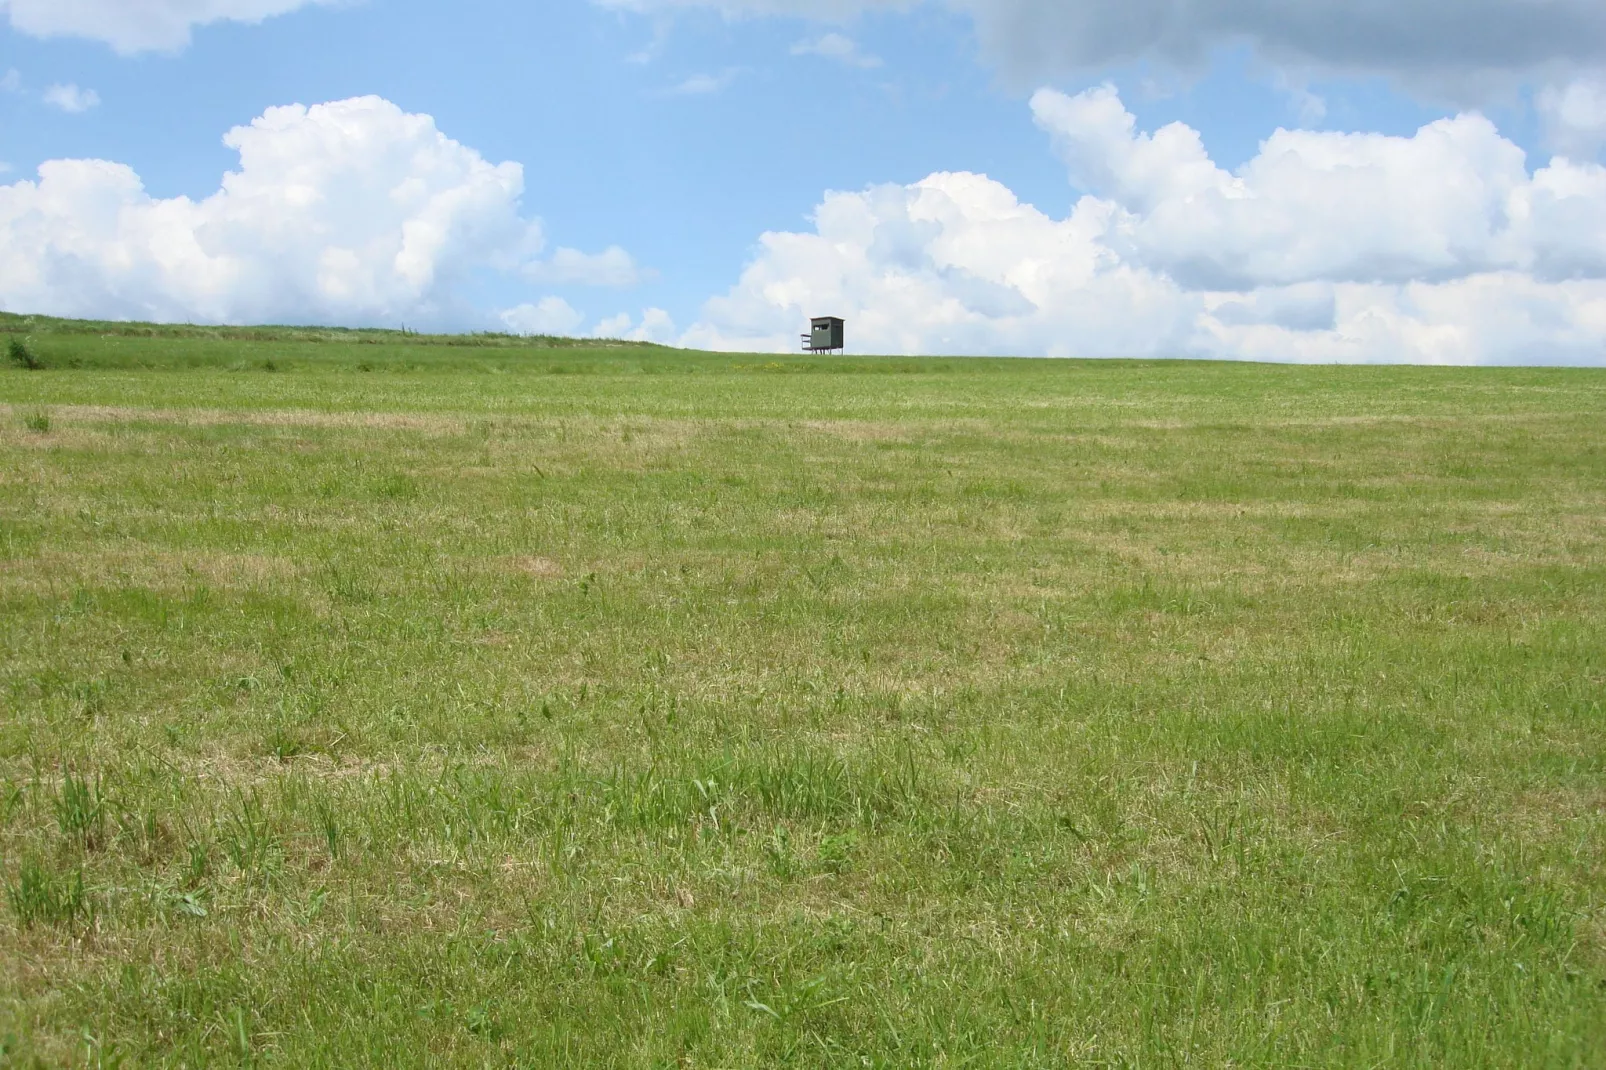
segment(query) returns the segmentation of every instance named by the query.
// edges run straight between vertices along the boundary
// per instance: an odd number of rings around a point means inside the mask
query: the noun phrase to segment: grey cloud
[[[1297,3],[1286,0],[1123,0],[1073,4],[1046,0],[954,0],[973,14],[985,52],[1009,73],[1029,79],[1152,57],[1186,65],[1200,59],[1212,46],[1248,41],[1267,58],[1283,64],[1387,75],[1412,83],[1439,82],[1456,89],[1470,82],[1560,67],[1593,66],[1606,57],[1606,5],[1592,0],[1313,0]]]
[[[1461,101],[1476,100],[1521,79],[1557,80],[1571,72],[1606,67],[1606,3],[1596,0],[931,0],[972,17],[984,56],[1008,79],[1024,85],[1063,75],[1083,75],[1144,58],[1184,67],[1197,63],[1217,46],[1246,42],[1264,59],[1288,69],[1383,76],[1403,85]],[[602,5],[644,11],[696,6],[717,8],[729,14],[802,16],[831,21],[874,10],[904,9],[915,5],[893,0],[595,0]]]

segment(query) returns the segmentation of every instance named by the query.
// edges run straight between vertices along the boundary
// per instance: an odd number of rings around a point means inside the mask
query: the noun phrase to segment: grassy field
[[[158,330],[1,319],[47,366],[0,375],[0,1064],[161,1065],[1606,1067],[1606,372],[713,356],[634,347],[307,331]]]

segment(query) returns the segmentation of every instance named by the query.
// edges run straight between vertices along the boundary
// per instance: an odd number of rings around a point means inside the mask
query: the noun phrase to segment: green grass
[[[0,369],[0,911],[0,1063],[165,1065],[1606,1067],[1606,373],[1584,370],[1474,370],[724,356],[504,338],[450,339],[372,332],[179,329],[5,320],[47,370]]]

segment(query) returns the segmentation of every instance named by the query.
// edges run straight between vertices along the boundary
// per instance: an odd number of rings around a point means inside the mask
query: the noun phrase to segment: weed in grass
[[[210,915],[203,894],[192,892],[186,892],[174,895],[172,902],[173,910],[180,915],[193,918],[204,918]]]
[[[306,752],[306,744],[299,734],[284,725],[280,724],[272,726],[263,739],[263,749],[280,762],[286,762]]]
[[[26,414],[22,417],[22,423],[25,429],[36,434],[48,434],[52,427],[52,421],[49,412],[37,410]]]
[[[493,1041],[500,1039],[504,1032],[488,1005],[483,1003],[470,1008],[464,1015],[464,1027],[472,1034]]]
[[[827,873],[840,874],[849,869],[859,844],[858,834],[851,829],[841,833],[823,836],[820,842],[817,857],[820,868]]]
[[[7,339],[6,349],[8,362],[21,369],[35,371],[44,369],[44,362],[26,340],[14,336]]]

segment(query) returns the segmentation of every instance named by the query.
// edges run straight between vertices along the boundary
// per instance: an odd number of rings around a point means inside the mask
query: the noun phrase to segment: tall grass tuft
[[[40,923],[63,927],[91,921],[94,914],[92,902],[85,889],[81,867],[69,875],[53,873],[34,858],[23,860],[16,882],[7,882],[6,891],[8,901],[21,927],[30,928]]]
[[[95,850],[103,843],[106,809],[106,802],[100,779],[80,777],[69,771],[65,778],[56,801],[58,823],[64,836],[79,842],[87,849]]]

